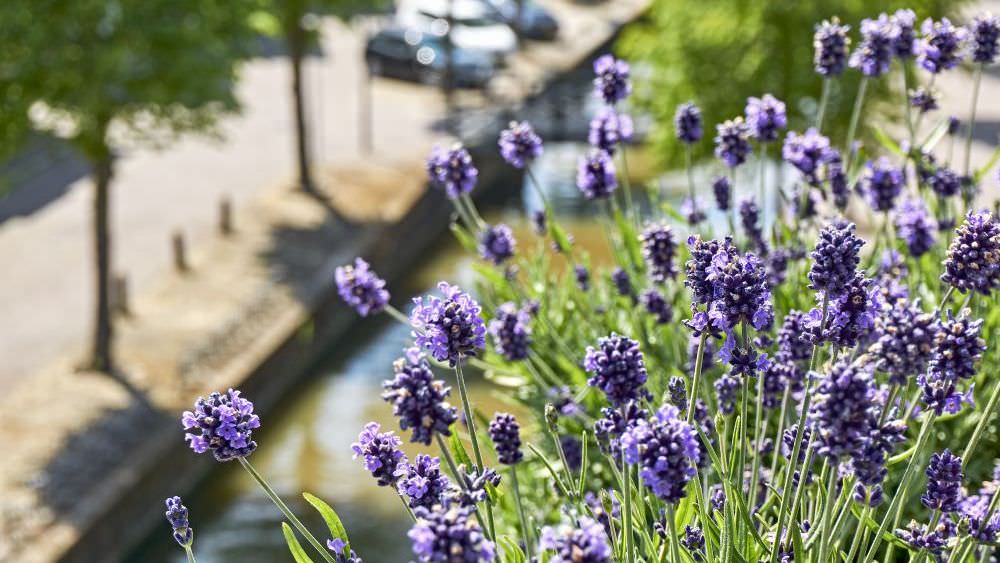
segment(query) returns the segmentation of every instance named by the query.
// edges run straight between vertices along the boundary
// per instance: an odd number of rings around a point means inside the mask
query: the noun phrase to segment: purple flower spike
[[[912,10],[906,9],[899,9],[890,17],[890,21],[892,32],[892,41],[893,55],[897,58],[904,60],[911,58],[914,53],[916,41],[915,30],[916,15]]]
[[[860,261],[859,251],[865,242],[855,235],[855,224],[839,220],[825,226],[820,232],[816,247],[811,255],[813,263],[808,274],[810,288],[817,291],[823,291],[833,296],[841,294],[846,288],[848,282],[854,278],[855,271]]]
[[[873,408],[875,392],[871,372],[841,361],[833,366],[828,374],[823,376],[815,390],[809,416],[814,428],[814,437],[819,443],[818,454],[835,460],[856,453],[864,446],[877,422],[877,410]]]
[[[868,161],[860,182],[862,189],[867,195],[870,203],[875,211],[885,212],[892,209],[896,198],[901,192],[905,184],[905,177],[902,169],[894,167],[887,157],[881,157],[875,161]]]
[[[621,439],[625,460],[629,464],[639,465],[639,474],[644,484],[658,497],[666,503],[675,504],[685,497],[686,483],[697,474],[697,466],[701,454],[695,429],[682,419],[677,408],[672,405],[664,405],[658,410],[654,419],[639,421],[625,432]]]
[[[896,211],[895,225],[898,237],[906,243],[909,254],[917,259],[930,250],[936,244],[938,225],[926,207],[922,200],[914,198],[908,198],[901,203]]]
[[[353,458],[361,457],[365,468],[376,479],[379,486],[394,486],[398,480],[397,471],[400,465],[407,462],[405,454],[400,450],[401,440],[391,432],[380,433],[380,424],[370,421],[359,435],[358,441],[352,444]]]
[[[434,379],[432,370],[417,347],[405,350],[405,355],[393,363],[394,378],[383,382],[382,400],[393,404],[393,414],[398,417],[401,430],[413,429],[410,441],[430,445],[435,432],[445,436],[451,436],[450,425],[457,420],[456,408],[451,406],[446,400],[452,390],[443,381]]]
[[[687,102],[678,106],[674,118],[675,132],[677,139],[686,144],[694,144],[701,140],[703,136],[703,129],[701,113],[699,108],[693,102]]]
[[[397,480],[396,486],[399,494],[408,500],[408,505],[412,508],[420,507],[430,508],[443,503],[451,485],[450,480],[440,470],[440,459],[419,453],[412,464],[405,461],[401,462],[395,472]]]
[[[577,186],[588,200],[609,198],[617,187],[616,171],[610,156],[605,150],[594,150],[586,157],[580,159],[576,180]]]
[[[782,150],[782,158],[801,172],[806,180],[813,185],[819,185],[819,171],[822,164],[831,161],[836,152],[830,147],[830,142],[828,138],[820,134],[816,128],[810,128],[803,134],[798,134],[792,130],[787,133]]]
[[[548,563],[613,563],[612,553],[604,526],[589,517],[584,516],[579,519],[575,526],[544,527],[541,532],[539,547],[551,553],[548,559]]]
[[[750,130],[742,117],[737,117],[716,126],[717,134],[714,140],[716,145],[715,154],[725,165],[731,168],[737,167],[744,163],[748,156],[753,151],[749,142]]]
[[[878,371],[888,374],[890,384],[904,385],[910,379],[924,373],[932,356],[939,327],[933,315],[923,312],[917,303],[909,303],[904,300],[898,300],[876,320],[877,341],[869,350]]]
[[[972,40],[972,53],[971,57],[973,62],[985,65],[994,64],[1000,51],[1000,18],[990,13],[985,13],[975,17],[969,27]]]
[[[542,141],[528,122],[511,122],[508,127],[501,132],[498,143],[502,158],[511,165],[519,169],[523,168],[541,155],[543,151]]]
[[[859,45],[850,58],[849,65],[853,68],[859,69],[865,77],[878,77],[888,72],[891,62],[895,45],[894,38],[895,34],[893,26],[886,14],[882,14],[876,19],[867,19],[863,20],[860,27],[862,39]]]
[[[500,265],[509,259],[514,256],[516,244],[512,231],[507,225],[503,224],[496,224],[498,225],[485,227],[479,236],[478,245],[478,252],[482,258],[496,265]]]
[[[615,287],[618,294],[624,297],[630,297],[634,300],[635,296],[628,273],[620,267],[616,267],[612,272],[610,277],[612,282]]]
[[[583,265],[578,264],[574,268],[575,279],[580,290],[585,292],[590,290],[590,274],[588,269]]]
[[[436,563],[492,563],[496,557],[494,544],[487,539],[473,516],[473,506],[438,505],[430,509],[421,506],[414,510],[417,521],[407,534],[412,543],[412,549],[419,562]]]
[[[415,307],[410,317],[411,323],[415,329],[414,334],[416,345],[429,351],[431,356],[438,361],[447,361],[453,367],[465,357],[476,356],[485,346],[486,326],[480,315],[481,307],[470,295],[461,291],[459,287],[441,281],[437,287],[444,297],[428,296],[421,298],[414,298]]]
[[[426,166],[430,182],[435,186],[443,188],[449,198],[455,199],[464,193],[469,193],[474,189],[478,176],[478,171],[472,162],[471,155],[462,145],[456,144],[451,149],[445,150],[435,146],[429,157]]]
[[[593,375],[588,380],[588,386],[600,388],[613,406],[619,406],[631,401],[649,397],[649,392],[643,387],[648,377],[643,356],[637,341],[613,333],[608,337],[599,338],[597,348],[588,346],[583,367]]]
[[[589,144],[596,149],[606,151],[609,155],[614,154],[617,145],[630,141],[634,133],[633,122],[627,114],[617,112],[611,107],[604,107],[599,110],[590,123],[588,138]]]
[[[649,276],[654,282],[662,284],[676,276],[677,270],[674,263],[677,245],[671,226],[664,224],[651,224],[639,236],[643,256],[649,271]]]
[[[506,465],[516,465],[524,458],[521,451],[520,428],[514,416],[508,413],[496,413],[488,428],[489,434],[496,448],[499,463]]]
[[[494,341],[496,352],[509,361],[519,361],[527,358],[531,341],[531,315],[524,309],[519,309],[513,302],[506,302],[499,307],[494,318],[488,325],[489,332]]]
[[[761,98],[749,97],[745,110],[746,122],[752,137],[763,144],[778,140],[779,132],[787,126],[786,108],[784,103],[770,94],[766,94]]]
[[[217,461],[224,462],[247,457],[256,449],[257,443],[252,440],[252,431],[260,427],[260,419],[254,412],[254,404],[241,396],[239,391],[231,389],[225,394],[215,392],[207,397],[199,397],[196,402],[193,411],[185,411],[182,416],[182,425],[185,430],[193,431],[185,434],[185,439],[196,453],[211,451]]]
[[[385,288],[386,282],[371,270],[368,263],[360,258],[356,258],[354,265],[347,265],[339,267],[335,270],[335,280],[340,297],[363,317],[373,313],[377,313],[384,309],[390,298],[390,294]]]
[[[918,88],[909,92],[910,105],[918,110],[921,114],[925,114],[931,111],[938,109],[938,103],[935,94],[930,90],[923,87]]]
[[[850,40],[848,36],[849,26],[841,25],[838,18],[834,17],[816,26],[813,44],[814,48],[814,67],[817,73],[825,77],[837,76],[842,73],[846,65],[849,51]]]
[[[962,497],[961,484],[963,476],[962,467],[962,458],[953,454],[948,448],[943,451],[932,455],[926,471],[928,479],[926,492],[921,498],[922,504],[928,508],[948,513],[957,511]]]
[[[348,545],[340,538],[335,538],[333,539],[328,539],[326,543],[326,548],[333,552],[336,563],[363,563],[363,560],[351,549],[345,553],[345,549]]]
[[[964,45],[968,38],[968,30],[962,27],[953,25],[947,17],[935,22],[929,18],[922,23],[921,30],[923,37],[917,42],[917,60],[920,66],[929,72],[936,74],[955,67],[960,63],[963,57]]]
[[[193,531],[189,523],[189,513],[187,508],[182,503],[180,496],[175,496],[166,499],[165,503],[167,508],[165,515],[172,528],[172,533],[173,537],[178,544],[183,547],[189,547],[193,541]]]
[[[731,205],[732,191],[732,187],[729,178],[726,176],[717,176],[713,181],[712,186],[717,206],[720,211],[728,211]]]
[[[977,374],[976,366],[986,349],[986,344],[981,335],[984,319],[969,319],[970,312],[966,308],[956,318],[949,312],[948,318],[940,322],[940,327],[935,336],[934,347],[929,366],[929,373],[938,377],[950,379],[971,379]]]
[[[609,105],[613,105],[627,97],[631,93],[630,72],[629,66],[624,60],[615,59],[610,53],[597,58],[594,62],[593,67],[596,77],[594,81],[595,94]]]
[[[642,293],[640,300],[648,313],[655,319],[656,324],[668,324],[672,319],[672,309],[670,303],[666,300],[661,292],[655,288],[651,288]]]
[[[945,272],[940,276],[943,281],[963,293],[971,290],[987,295],[1000,287],[1000,222],[988,211],[968,212],[963,224],[958,228],[949,248],[944,264]]]
[[[744,322],[759,330],[763,329],[773,322],[771,299],[766,270],[758,259],[751,253],[741,256],[737,253],[720,250],[713,258],[709,273],[709,277],[713,284],[713,299],[709,308],[709,317],[714,327],[728,333],[736,330],[739,325]]]
[[[706,241],[701,239],[699,235],[691,235],[687,241],[690,253],[690,258],[685,265],[686,277],[684,283],[692,292],[692,306],[710,304],[715,295],[714,277],[712,272],[714,258],[718,253],[736,254],[737,250],[732,244],[731,238],[727,238],[723,241],[715,240]]]

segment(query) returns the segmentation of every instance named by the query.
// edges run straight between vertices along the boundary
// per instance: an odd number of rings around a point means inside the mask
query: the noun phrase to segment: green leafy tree
[[[109,301],[109,280],[113,239],[109,227],[109,202],[115,170],[115,152],[126,143],[160,146],[184,132],[211,132],[219,115],[238,109],[233,88],[240,60],[248,56],[253,34],[246,20],[252,6],[242,0],[7,0],[0,4],[0,88],[0,138],[10,150],[29,135],[32,128],[54,133],[66,139],[89,162],[94,186],[93,213],[96,301],[90,367],[109,372],[114,368],[112,350],[113,330]]]
[[[258,0],[258,9],[250,19],[257,30],[267,35],[280,36],[285,43],[291,72],[291,89],[296,142],[297,184],[304,191],[314,193],[316,188],[311,172],[312,153],[309,144],[308,119],[304,96],[303,60],[311,46],[318,42],[321,31],[314,16],[322,14],[332,15],[344,21],[350,20],[353,16],[377,10],[386,3],[382,0]]]
[[[630,59],[642,75],[635,97],[640,107],[650,113],[656,123],[650,138],[657,162],[666,167],[683,163],[683,152],[676,144],[672,121],[677,105],[692,100],[702,108],[706,139],[696,147],[698,157],[711,154],[714,125],[744,112],[746,97],[771,93],[788,102],[789,128],[801,130],[811,123],[817,109],[822,86],[822,78],[813,72],[811,40],[816,23],[836,15],[851,27],[852,47],[857,45],[860,20],[907,7],[917,12],[918,23],[926,17],[939,17],[955,11],[964,3],[941,0],[891,0],[874,4],[865,0],[829,0],[821,2],[748,2],[744,0],[719,0],[699,3],[655,0],[645,18],[627,29],[616,46],[622,55]],[[831,100],[824,121],[824,131],[837,144],[843,143],[860,76],[858,72],[849,68],[841,77],[833,80]],[[898,72],[870,83],[865,110],[886,112],[886,106],[877,102],[890,100],[892,109],[903,107]]]

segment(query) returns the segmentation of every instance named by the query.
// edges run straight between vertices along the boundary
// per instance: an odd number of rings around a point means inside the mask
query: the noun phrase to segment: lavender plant
[[[864,20],[855,39],[835,16],[816,26],[814,64],[823,91],[814,127],[784,134],[781,158],[794,185],[780,185],[778,198],[757,197],[736,168],[779,138],[787,123],[787,106],[772,94],[748,100],[745,116],[716,125],[714,179],[699,186],[689,173],[689,202],[702,193],[715,197],[717,210],[692,209],[729,218],[730,233],[713,234],[709,226],[657,203],[643,218],[630,203],[623,144],[632,126],[622,110],[633,87],[628,64],[607,54],[595,62],[594,92],[606,105],[590,125],[590,151],[581,157],[576,183],[608,230],[608,262],[592,257],[563,230],[530,169],[543,144],[527,122],[512,123],[497,142],[502,160],[524,171],[546,207],[532,219],[557,252],[515,250],[510,228],[483,223],[470,197],[477,169],[465,149],[435,150],[428,164],[430,178],[456,205],[458,241],[481,258],[479,286],[472,294],[441,281],[438,294],[415,298],[408,315],[391,306],[385,283],[360,259],[336,272],[339,294],[362,316],[383,312],[408,326],[414,344],[386,373],[383,396],[412,442],[440,450],[407,459],[399,436],[373,422],[363,428],[352,450],[376,485],[394,493],[413,522],[408,535],[416,562],[521,562],[895,561],[897,556],[954,563],[988,560],[1000,534],[1000,476],[986,473],[996,464],[990,421],[999,403],[996,293],[1000,280],[1000,223],[990,211],[976,207],[973,189],[1000,157],[959,177],[937,145],[958,132],[950,117],[933,125],[934,75],[954,70],[968,55],[978,73],[997,58],[999,27],[993,16],[977,16],[968,30],[944,19],[916,25],[917,13],[902,10]],[[202,398],[182,419],[192,450],[245,466],[291,524],[283,527],[294,561],[359,561],[334,510],[311,494],[305,497],[323,515],[331,534],[325,545],[309,532],[249,462],[259,421],[249,400],[234,391]],[[906,113],[905,140],[875,130],[880,147],[854,144],[867,81],[883,80],[897,68],[919,80],[912,90],[904,83]],[[847,71],[862,74],[847,139],[825,137],[822,116],[834,80]],[[470,402],[464,369],[482,373],[511,406],[488,419]],[[686,149],[707,143],[698,107],[689,102],[676,109],[676,135]],[[191,530],[180,499],[169,499],[168,516],[178,543],[191,553]],[[451,388],[437,372],[452,372],[462,403],[461,412],[447,402]],[[739,209],[743,233],[733,232],[732,208]],[[967,493],[969,482],[981,483],[978,493]],[[306,554],[300,536],[317,552]]]

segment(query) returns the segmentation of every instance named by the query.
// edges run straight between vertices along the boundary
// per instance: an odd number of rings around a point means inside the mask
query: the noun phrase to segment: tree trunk
[[[101,156],[93,158],[91,162],[95,192],[93,203],[93,226],[95,262],[96,304],[92,354],[90,368],[111,374],[113,368],[112,344],[113,334],[110,303],[111,236],[109,226],[109,209],[110,187],[113,174],[113,165],[110,150],[106,150]]]
[[[302,66],[305,53],[306,36],[301,24],[301,18],[295,18],[287,24],[286,34],[292,73],[292,91],[296,132],[296,150],[298,173],[298,183],[300,188],[311,193],[315,192],[310,170],[310,150],[306,119]]]

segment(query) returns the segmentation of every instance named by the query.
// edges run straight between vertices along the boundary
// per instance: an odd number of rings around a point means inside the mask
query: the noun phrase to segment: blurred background
[[[496,150],[496,135],[511,119],[529,120],[547,143],[533,170],[578,242],[601,261],[604,237],[574,185],[576,161],[587,149],[588,123],[600,105],[591,92],[591,62],[612,51],[632,62],[636,93],[625,108],[637,123],[627,170],[637,191],[653,185],[679,204],[686,188],[671,122],[676,105],[693,99],[704,111],[707,138],[696,151],[698,192],[710,201],[709,179],[720,166],[710,158],[713,124],[742,112],[746,97],[771,92],[788,102],[790,129],[800,129],[815,116],[821,83],[811,66],[813,25],[836,14],[856,31],[861,18],[907,6],[923,17],[963,17],[1000,6],[995,0],[777,2],[654,0],[9,0],[0,3],[0,349],[0,447],[0,561],[184,561],[162,517],[164,497],[180,493],[191,510],[199,562],[288,561],[276,510],[240,470],[189,452],[177,416],[200,394],[236,386],[255,402],[264,421],[254,462],[301,515],[306,513],[297,493],[308,489],[336,506],[366,561],[407,561],[406,520],[391,492],[378,488],[350,454],[350,444],[368,419],[394,427],[379,390],[407,336],[405,328],[381,318],[361,320],[340,305],[331,283],[334,267],[362,255],[388,280],[398,306],[444,279],[471,287],[470,259],[448,237],[449,204],[426,186],[423,159],[434,144],[466,143],[481,172],[475,198],[490,221],[504,219],[526,249],[539,243],[524,216],[542,206],[521,175],[503,164]],[[986,163],[997,144],[1000,122],[1000,70],[984,73],[972,153],[973,164]],[[962,69],[938,77],[941,107],[934,117],[968,119],[971,73]],[[895,74],[877,82],[863,117],[896,131],[901,91]],[[858,78],[849,72],[833,89],[825,132],[838,142],[844,137]],[[482,381],[472,390],[485,411],[505,398]],[[769,190],[791,180],[777,160],[767,167]],[[983,202],[997,201],[997,178],[985,179]],[[710,219],[721,228],[726,218],[711,211]]]

